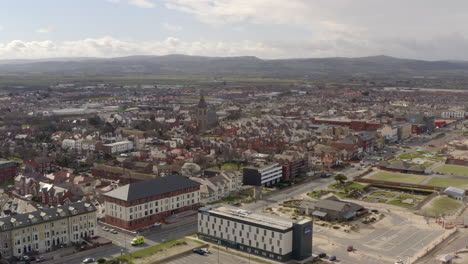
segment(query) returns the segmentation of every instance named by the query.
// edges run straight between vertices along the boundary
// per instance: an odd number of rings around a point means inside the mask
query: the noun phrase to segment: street
[[[124,254],[141,249],[143,247],[134,247],[130,245],[130,241],[134,238],[133,237],[119,232],[118,234],[112,234],[99,228],[98,235],[109,239],[113,241],[113,245],[101,248],[93,249],[85,252],[89,252],[83,257],[81,254],[68,256],[54,261],[49,261],[46,263],[57,263],[80,264],[84,258],[110,258],[118,256],[123,252]],[[197,224],[196,217],[191,217],[193,220],[178,226],[170,227],[168,229],[150,232],[144,234],[145,238],[145,246],[151,246],[184,237],[197,232]]]

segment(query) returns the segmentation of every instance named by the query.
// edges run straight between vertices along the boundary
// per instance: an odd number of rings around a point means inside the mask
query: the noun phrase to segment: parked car
[[[107,232],[111,230],[107,227],[103,227],[102,229]]]
[[[405,263],[401,260],[398,261],[393,264],[403,264]]]
[[[323,252],[317,255],[319,256],[317,257],[321,258],[325,258],[327,256],[325,252],[324,254]]]
[[[95,261],[95,259],[93,258],[87,258],[83,260],[82,263],[94,263]]]
[[[204,255],[206,252],[200,248],[195,248],[197,249],[193,249],[193,252],[200,255]]]
[[[114,234],[115,234],[119,233],[114,229],[110,229],[110,232]]]
[[[337,260],[336,256],[330,256],[328,260],[331,261],[336,261]]]
[[[44,256],[40,256],[36,258],[36,262],[39,263],[45,261],[45,257]]]
[[[36,257],[34,256],[30,256],[29,259],[29,261],[35,261],[36,259]]]

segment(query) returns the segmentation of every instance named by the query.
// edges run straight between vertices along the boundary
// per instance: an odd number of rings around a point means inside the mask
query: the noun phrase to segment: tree
[[[343,185],[347,180],[347,177],[345,175],[341,174],[338,174],[334,177],[335,181],[336,181]]]

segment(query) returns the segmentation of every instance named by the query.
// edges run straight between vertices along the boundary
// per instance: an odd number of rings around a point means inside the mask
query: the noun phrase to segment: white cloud
[[[163,27],[165,30],[174,32],[177,31],[181,31],[182,29],[182,27],[177,25],[173,25],[168,23],[162,23]]]
[[[161,40],[147,41],[124,41],[112,37],[92,38],[73,41],[58,42],[54,41],[28,41],[16,40],[5,43],[0,43],[0,59],[71,57],[114,57],[136,55],[156,55],[181,54],[207,56],[257,56],[261,58],[321,57],[329,57],[340,56],[353,57],[384,54],[401,57],[427,59],[427,54],[432,54],[431,59],[453,59],[468,60],[468,56],[458,52],[468,46],[468,37],[458,34],[441,36],[437,38],[421,40],[396,38],[383,38],[371,40],[362,39],[359,34],[351,35],[337,33],[333,35],[326,34],[306,40],[296,41],[283,40],[279,41],[251,41],[247,40],[231,41],[213,41],[209,40],[187,41],[172,37]]]
[[[129,3],[128,4],[143,8],[153,8],[157,5],[151,0],[126,0],[125,2]],[[120,3],[124,1],[122,0],[106,0],[107,2],[114,3]]]
[[[273,47],[269,47],[263,43],[247,41],[224,42],[222,41],[183,41],[179,39],[171,37],[163,40],[142,42],[136,41],[124,41],[111,37],[103,37],[101,38],[92,38],[74,41],[59,42],[49,41],[26,41],[16,40],[6,43],[0,43],[0,59],[31,58],[76,57],[113,57],[134,55],[138,54],[143,55],[155,55],[180,54],[214,56],[225,56],[254,55],[266,57],[275,56],[281,56],[281,52]]]
[[[54,29],[50,27],[45,27],[47,28],[40,28],[36,30],[36,33],[45,34],[46,34],[50,33],[54,31]]]
[[[1,24],[0,26],[0,31],[3,31],[4,29],[4,28]]]

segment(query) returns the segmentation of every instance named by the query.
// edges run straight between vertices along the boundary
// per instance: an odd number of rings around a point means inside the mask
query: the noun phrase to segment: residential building
[[[217,201],[229,196],[240,191],[242,184],[242,174],[237,171],[226,171],[220,172],[215,173],[210,177],[202,178],[194,177],[190,178],[194,180],[201,184],[200,191],[200,203],[205,204]]]
[[[106,217],[105,215],[106,223],[129,230],[134,230],[153,225],[154,223],[162,221],[167,217],[175,214],[191,210],[199,209],[200,197],[199,193],[200,187],[199,183],[179,175],[174,175],[156,179],[128,184],[104,194]]]
[[[312,252],[312,222],[310,219],[294,220],[261,213],[253,213],[234,207],[219,204],[198,209],[198,234],[201,239],[226,247],[246,252],[250,254],[268,258],[277,261],[285,262],[292,259],[297,260],[303,260],[311,256]]]
[[[255,165],[251,167],[247,167],[243,168],[243,182],[245,185],[262,186],[271,186],[280,182],[283,175],[283,170],[282,166],[278,163],[270,163],[272,164],[260,165]]]
[[[85,202],[76,202],[53,208],[48,208],[32,212],[0,218],[0,236],[2,242],[0,248],[0,252],[3,258],[7,258],[13,256],[18,257],[30,254],[40,254],[58,249],[62,245],[69,245],[72,243],[80,243],[84,238],[91,237],[97,234],[97,229],[96,209],[91,203]]]
[[[107,154],[112,155],[118,154],[126,152],[133,150],[133,142],[129,141],[119,141],[121,142],[116,142],[108,144],[103,144],[102,147],[102,151]]]
[[[17,173],[17,163],[13,161],[4,160],[0,160],[0,184],[13,180]]]
[[[24,163],[26,167],[26,170],[29,171],[38,172],[44,174],[51,172],[54,168],[54,166],[51,160],[47,157],[40,157],[30,160],[25,160]]]

